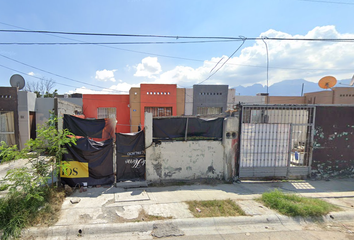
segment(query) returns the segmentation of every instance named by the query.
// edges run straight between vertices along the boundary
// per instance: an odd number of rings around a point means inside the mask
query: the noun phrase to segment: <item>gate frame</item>
[[[240,178],[257,178],[278,177],[273,174],[273,176],[255,176],[253,170],[253,176],[242,176],[241,158],[243,149],[242,146],[243,142],[242,136],[245,113],[245,109],[249,108],[251,113],[252,110],[308,110],[307,124],[305,123],[286,123],[290,125],[288,149],[288,154],[286,176],[282,176],[282,178],[296,178],[310,175],[311,173],[312,158],[313,152],[313,145],[315,129],[316,105],[294,105],[284,104],[280,105],[272,104],[245,104],[240,106],[241,108],[240,117],[239,146],[238,146],[236,166],[237,172],[237,176]],[[306,164],[303,166],[291,166],[291,157],[293,134],[294,125],[297,126],[307,126],[310,133],[306,130],[305,143],[305,147],[307,155],[306,160]],[[251,123],[251,114],[249,117],[249,123]],[[262,123],[268,123],[269,117],[266,122],[259,122]],[[265,120],[261,116],[261,121]],[[279,123],[285,123],[283,122],[276,122]],[[292,170],[298,170],[296,171],[290,171]],[[277,166],[272,166],[275,168]]]

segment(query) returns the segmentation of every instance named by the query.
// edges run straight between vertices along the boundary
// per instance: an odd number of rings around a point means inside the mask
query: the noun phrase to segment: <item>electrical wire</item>
[[[208,80],[220,70],[229,60],[244,44],[246,40],[244,37],[242,44],[228,57],[228,58],[220,67],[211,74],[204,80],[196,84],[197,85],[198,85]]]
[[[183,60],[198,62],[204,62],[204,60],[190,58],[180,57],[168,55],[153,53],[149,52],[132,50],[128,49],[115,47],[110,45],[104,45],[96,44],[94,45],[99,46],[118,50],[123,51],[136,53],[141,54],[166,58],[176,59]],[[304,68],[306,69],[299,68],[283,67],[279,67],[273,66],[272,69],[278,69],[309,70],[325,70],[323,69],[310,69]],[[70,38],[59,36],[53,34],[47,33],[46,35],[52,36],[58,38],[75,41],[85,43],[87,43],[84,41]],[[227,63],[230,65],[234,65],[248,67],[260,68],[264,68],[264,66],[251,65],[247,64],[243,64]],[[24,30],[33,31],[33,30],[28,29],[13,25],[2,22],[0,22],[0,24],[2,24],[8,26],[19,28]],[[336,70],[343,71],[350,71],[353,69],[338,69]],[[238,39],[242,40],[246,37],[240,36]],[[255,38],[246,38],[249,40]],[[324,69],[327,70],[329,69]]]
[[[233,40],[244,41],[245,37],[237,37],[215,36],[185,36],[159,35],[145,34],[147,35],[141,34],[127,34],[105,33],[94,33],[72,32],[51,31],[33,30],[21,30],[1,29],[0,32],[11,33],[29,33],[50,34],[73,35],[96,36],[100,36],[123,37],[137,37],[160,38],[172,38],[177,40],[180,39],[210,39],[229,40]],[[354,42],[354,38],[347,38],[343,39],[335,38],[287,38],[271,37],[267,37],[267,40],[284,41],[309,41],[332,42]],[[263,37],[248,37],[245,39],[254,41],[255,40],[262,40]]]
[[[108,89],[100,86],[77,80],[60,75],[43,69],[33,66],[17,60],[9,57],[2,54],[0,54],[0,56],[9,60],[16,62],[25,66],[27,66],[40,71],[50,74],[54,76],[58,77],[71,81],[84,84],[87,85],[102,89],[106,90]],[[32,76],[31,74],[30,76]],[[113,89],[112,91],[114,91]]]
[[[226,42],[230,42],[241,41],[239,40],[205,40],[203,41],[193,41],[173,42],[73,42],[22,42],[0,42],[0,45],[144,45],[163,44],[186,44],[205,43]]]

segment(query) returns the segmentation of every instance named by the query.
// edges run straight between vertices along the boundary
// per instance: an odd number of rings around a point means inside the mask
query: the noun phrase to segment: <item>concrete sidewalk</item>
[[[354,217],[354,178],[325,181],[247,181],[231,184],[222,184],[214,186],[197,184],[180,186],[135,188],[130,189],[118,188],[113,186],[96,188],[90,188],[85,192],[75,191],[71,196],[66,198],[63,204],[60,219],[54,226],[47,228],[31,228],[24,231],[24,236],[40,239],[75,239],[80,228],[85,235],[85,239],[96,238],[103,235],[122,234],[137,233],[139,238],[151,239],[151,232],[156,224],[163,222],[170,223],[187,233],[189,228],[197,229],[219,227],[232,225],[247,226],[255,224],[298,223],[309,221],[311,219],[296,219],[283,216],[255,201],[263,192],[275,189],[296,193],[309,197],[321,198],[342,208],[341,212],[334,212],[325,217],[320,221],[352,221]],[[231,199],[241,206],[248,216],[219,218],[209,218],[197,219],[191,214],[185,201],[194,200],[213,200],[216,199]],[[171,219],[160,221],[144,222],[142,212],[149,215],[165,217]]]

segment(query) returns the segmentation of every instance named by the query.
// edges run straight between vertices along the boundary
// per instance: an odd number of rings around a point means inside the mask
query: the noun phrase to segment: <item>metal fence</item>
[[[279,177],[300,176],[309,174],[309,168],[312,151],[314,112],[314,107],[301,105],[252,105],[246,106],[242,106],[241,119],[240,151],[239,166],[239,177]]]

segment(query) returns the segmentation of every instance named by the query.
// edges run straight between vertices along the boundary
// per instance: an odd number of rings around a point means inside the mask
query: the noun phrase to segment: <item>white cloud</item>
[[[33,76],[36,74],[33,72],[29,72],[28,75]]]
[[[97,79],[99,81],[105,81],[103,82],[110,81],[114,82],[116,81],[114,76],[114,72],[117,70],[106,70],[106,69],[99,71],[100,70],[96,71],[96,73],[95,79]]]
[[[354,52],[350,51],[353,43],[337,42],[282,41],[266,40],[269,52],[269,85],[283,80],[300,79],[305,79],[311,81],[316,82],[321,78],[328,75],[332,75],[339,79],[349,78],[353,75],[354,63],[352,60],[354,57]],[[202,84],[227,84],[231,87],[242,85],[247,85],[258,83],[266,84],[267,74],[267,58],[265,45],[262,40],[258,40],[251,46],[244,48],[240,51],[232,58],[213,76]],[[194,84],[204,81],[211,75],[210,71],[214,68],[213,72],[223,64],[227,60],[227,56],[214,57],[209,60],[204,61],[203,65],[197,68],[185,66],[177,66],[173,69],[163,73],[153,82],[160,83],[173,83],[177,84],[181,87],[190,87]],[[338,33],[334,26],[324,26],[322,27],[316,27],[304,35],[291,35],[287,33],[278,31],[272,29],[260,34],[260,37],[295,38],[354,38],[354,34],[342,34]],[[220,61],[216,68],[215,66]]]
[[[156,57],[149,57],[142,59],[141,63],[137,65],[134,76],[141,77],[145,77],[144,82],[151,83],[155,83],[176,84],[180,87],[192,87],[193,85],[204,81],[203,84],[226,84],[230,87],[235,87],[241,85],[245,86],[257,83],[266,84],[267,76],[267,58],[265,45],[262,40],[253,41],[253,45],[245,47],[239,51],[214,75],[209,80],[205,81],[210,75],[213,68],[214,73],[228,58],[228,56],[216,56],[204,61],[199,67],[183,66],[179,65],[163,73],[161,65]],[[265,39],[269,52],[269,85],[285,80],[298,79],[304,79],[315,82],[319,81],[323,76],[331,75],[339,79],[350,79],[353,74],[354,66],[354,53],[351,49],[353,44],[352,42],[333,42],[305,41],[278,41]],[[294,35],[272,29],[259,34],[260,37],[277,38],[347,38],[354,39],[354,34],[344,33],[339,33],[334,26],[324,26],[311,29],[305,34],[301,35]],[[119,80],[118,84],[106,89],[105,93],[128,93],[130,87],[137,86]],[[105,79],[114,78],[114,70],[96,71],[96,78]],[[97,72],[103,73],[99,77]],[[80,89],[87,92],[87,89]]]
[[[142,77],[155,78],[155,75],[157,75],[162,71],[160,63],[158,61],[157,57],[147,57],[141,60],[143,61],[137,65],[136,69],[137,71],[136,72],[133,76]]]
[[[73,93],[92,94],[129,94],[129,91],[131,87],[139,87],[139,84],[130,84],[125,82],[121,82],[116,85],[112,85],[111,87],[97,91],[99,90],[94,90],[83,87],[75,89],[75,91],[70,91],[67,93],[71,94]]]

